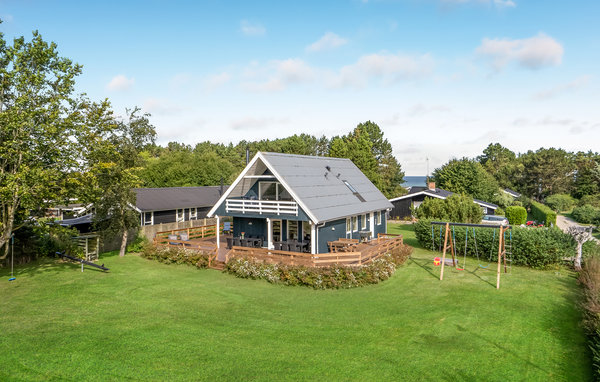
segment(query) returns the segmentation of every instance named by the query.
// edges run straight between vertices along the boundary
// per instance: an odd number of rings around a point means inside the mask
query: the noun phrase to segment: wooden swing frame
[[[507,273],[506,252],[504,233],[508,230],[513,228],[509,225],[487,225],[463,223],[437,222],[431,222],[432,225],[445,225],[444,245],[441,264],[440,281],[443,280],[446,255],[448,248],[452,257],[452,264],[456,268],[455,250],[453,241],[450,237],[450,243],[448,244],[451,226],[464,226],[469,227],[492,228],[499,229],[499,242],[498,249],[497,272],[496,289],[500,289],[500,279],[502,264],[504,264],[504,273]]]

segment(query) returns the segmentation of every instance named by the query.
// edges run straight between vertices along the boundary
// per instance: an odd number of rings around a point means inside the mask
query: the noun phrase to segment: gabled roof
[[[156,188],[138,188],[133,190],[136,194],[136,206],[139,211],[155,211],[197,207],[211,207],[221,196],[221,186],[206,186],[204,187],[178,187]],[[227,188],[229,186],[223,186],[223,193]]]
[[[505,188],[503,191],[511,196],[515,198],[519,198],[521,195],[521,193],[515,191],[508,188]]]
[[[252,169],[257,169],[260,161],[266,167],[276,180],[281,183],[315,224],[354,215],[393,208],[392,204],[385,197],[357,167],[349,159],[273,153],[263,153],[259,151],[228,190],[210,212],[207,216],[213,216],[216,210],[239,184],[247,173]]]
[[[430,189],[426,187],[411,187],[408,194],[395,198],[388,200],[391,202],[397,201],[414,197],[418,195],[423,195],[444,199],[454,194],[452,192],[438,188]],[[472,199],[476,204],[494,209],[498,209],[498,205],[476,199]]]

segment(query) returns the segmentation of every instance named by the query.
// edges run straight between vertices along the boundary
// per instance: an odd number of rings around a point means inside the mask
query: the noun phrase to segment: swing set
[[[452,259],[452,265],[458,270],[463,272],[466,268],[466,256],[468,247],[469,235],[469,228],[472,228],[472,235],[479,268],[488,269],[492,261],[493,247],[491,247],[487,265],[482,265],[477,247],[477,241],[475,228],[494,228],[492,243],[495,243],[496,232],[499,228],[498,240],[497,277],[496,288],[499,289],[502,264],[504,265],[504,273],[508,273],[508,269],[511,267],[512,259],[509,259],[509,265],[507,268],[507,255],[511,255],[512,243],[512,226],[475,224],[465,223],[435,222],[431,222],[432,242],[432,248],[435,248],[435,232],[434,225],[439,225],[439,235],[440,241],[439,250],[443,252],[441,264],[440,280],[443,280],[444,268],[446,261],[446,254],[449,249]],[[465,243],[462,267],[459,267],[458,261],[455,257],[456,251],[456,242],[455,227],[466,227],[465,234]],[[506,233],[509,230],[509,240],[507,246]],[[444,230],[444,244],[442,250],[442,234]]]

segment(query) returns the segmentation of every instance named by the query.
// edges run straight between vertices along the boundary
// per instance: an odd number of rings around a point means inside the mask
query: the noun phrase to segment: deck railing
[[[179,240],[175,240],[169,239],[169,235],[176,235],[187,234],[188,240],[201,238],[216,237],[216,225],[205,225],[207,226],[202,226],[179,229],[166,231],[156,232],[154,239],[154,245],[166,245],[170,242],[175,242]],[[221,222],[219,229],[219,234],[223,234],[224,226]],[[229,228],[232,232],[233,228],[233,224],[229,222]]]
[[[298,216],[298,203],[291,201],[281,201],[259,200],[233,199],[226,199],[226,211],[229,212],[255,213],[260,214],[293,215]]]

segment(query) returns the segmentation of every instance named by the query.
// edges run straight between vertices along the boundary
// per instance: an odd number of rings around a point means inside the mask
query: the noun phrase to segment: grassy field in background
[[[302,287],[285,287],[261,281],[240,279],[216,271],[154,262],[129,254],[123,258],[110,254],[101,256],[110,273],[87,269],[82,273],[77,265],[50,259],[16,268],[16,281],[8,282],[8,270],[0,270],[0,380],[362,380],[477,380],[496,381],[519,380],[565,380],[582,381],[591,379],[591,361],[576,304],[578,287],[571,271],[543,271],[514,267],[511,274],[502,278],[500,291],[495,289],[495,273],[467,260],[467,272],[447,268],[444,281],[439,282],[439,269],[432,264],[434,253],[417,248],[412,258],[388,281],[359,289],[318,291]],[[407,243],[418,247],[411,226],[390,225],[390,233],[404,233]]]

